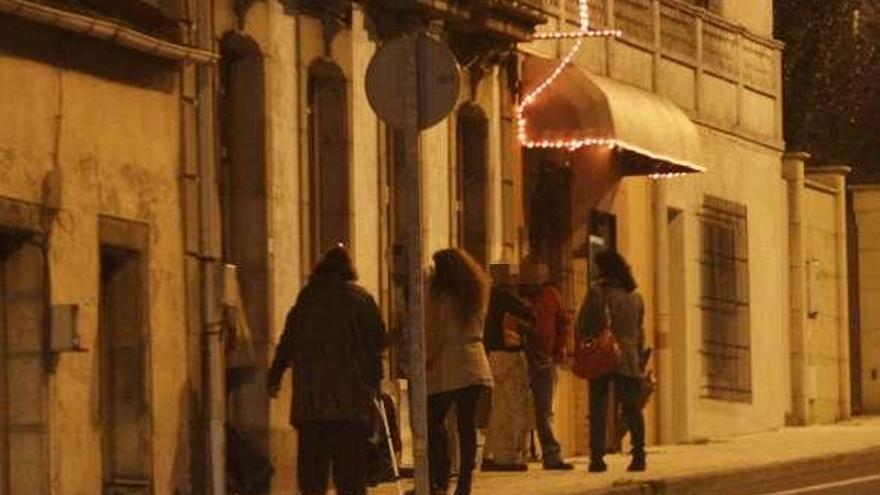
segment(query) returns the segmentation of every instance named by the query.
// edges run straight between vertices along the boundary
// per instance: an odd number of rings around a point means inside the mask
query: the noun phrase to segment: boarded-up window
[[[308,83],[309,145],[309,160],[310,164],[312,212],[311,224],[313,259],[317,258],[323,251],[337,243],[349,244],[350,238],[350,208],[349,204],[350,186],[348,103],[348,82],[339,66],[330,61],[320,60],[310,66]]]
[[[706,196],[701,217],[702,243],[702,292],[701,303],[703,319],[702,351],[704,358],[703,379],[703,396],[709,398],[733,401],[750,402],[752,398],[751,371],[749,284],[747,221],[746,206],[710,196]]]
[[[473,256],[476,261],[485,266],[488,261],[488,185],[488,120],[482,110],[476,106],[466,105],[458,113],[457,131],[458,163],[459,239],[460,245]]]
[[[148,370],[148,328],[146,322],[147,295],[144,253],[127,246],[103,243],[101,249],[99,346],[101,363],[101,403],[104,453],[104,477],[106,494],[150,494],[151,465],[150,461],[151,439]]]
[[[0,493],[7,495],[48,494],[48,468],[46,391],[47,381],[44,356],[45,300],[44,258],[40,246],[26,236],[0,232],[0,428]]]

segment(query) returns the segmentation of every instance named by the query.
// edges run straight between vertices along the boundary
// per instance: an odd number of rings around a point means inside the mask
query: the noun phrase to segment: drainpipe
[[[665,444],[674,443],[674,413],[673,395],[674,381],[670,330],[669,297],[669,262],[670,258],[669,247],[668,214],[668,186],[664,180],[658,178],[654,183],[655,200],[654,209],[655,270],[654,275],[655,285],[654,290],[656,341],[655,345],[657,353],[659,407],[658,408],[659,443]]]
[[[202,363],[204,395],[204,419],[207,436],[204,454],[208,460],[207,467],[208,495],[225,495],[225,372],[222,317],[220,309],[220,282],[219,271],[221,260],[219,203],[215,171],[216,167],[216,114],[217,74],[216,67],[200,66],[197,70],[198,191],[199,217],[198,222],[199,242],[202,340]],[[214,10],[212,1],[203,0],[196,2],[196,43],[202,50],[213,51]]]
[[[789,231],[789,275],[790,309],[789,322],[790,336],[792,410],[787,420],[788,424],[801,425],[807,424],[809,411],[808,383],[809,365],[807,354],[809,346],[806,317],[807,313],[806,303],[807,299],[806,274],[805,243],[803,220],[803,209],[805,189],[805,177],[804,170],[805,164],[810,158],[810,154],[799,152],[788,152],[783,157],[783,175],[788,185]]]

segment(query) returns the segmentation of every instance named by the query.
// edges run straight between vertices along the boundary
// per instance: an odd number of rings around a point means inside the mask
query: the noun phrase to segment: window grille
[[[701,298],[702,320],[703,396],[707,398],[741,402],[752,402],[748,252],[747,221],[747,210],[745,206],[711,196],[706,196],[701,216],[702,245],[701,258],[702,291]]]

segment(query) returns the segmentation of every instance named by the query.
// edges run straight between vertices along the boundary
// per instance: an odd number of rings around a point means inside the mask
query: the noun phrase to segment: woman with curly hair
[[[426,306],[426,364],[428,399],[428,426],[430,474],[432,493],[447,493],[450,470],[450,460],[445,419],[452,405],[456,406],[460,461],[458,480],[455,495],[470,495],[476,452],[476,432],[475,421],[478,399],[492,384],[492,377],[483,343],[483,327],[488,303],[489,283],[484,271],[463,249],[451,248],[436,252],[433,256],[434,266]]]

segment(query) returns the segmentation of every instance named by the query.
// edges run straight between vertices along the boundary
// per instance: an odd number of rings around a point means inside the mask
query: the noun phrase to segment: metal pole
[[[430,490],[428,472],[427,409],[427,395],[425,369],[424,302],[424,266],[422,226],[423,222],[423,194],[419,139],[419,117],[422,105],[419,93],[419,69],[423,59],[423,51],[419,33],[407,36],[410,43],[405,63],[403,100],[406,118],[403,133],[403,142],[406,167],[406,188],[408,227],[407,225],[409,287],[408,310],[410,373],[409,378],[411,421],[415,470],[415,486],[417,495],[428,495]]]

